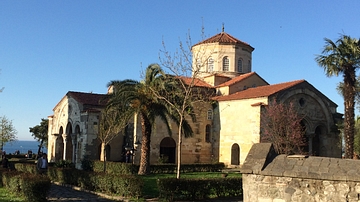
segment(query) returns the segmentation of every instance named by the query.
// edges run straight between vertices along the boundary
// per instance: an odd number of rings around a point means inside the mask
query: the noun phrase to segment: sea
[[[16,141],[8,142],[4,144],[3,149],[8,154],[14,154],[18,149],[20,152],[20,154],[26,154],[30,150],[34,153],[36,154],[38,150],[38,145],[39,147],[40,142],[28,140],[29,141],[22,140],[18,140]],[[47,148],[44,146],[42,149],[43,152],[47,153]]]

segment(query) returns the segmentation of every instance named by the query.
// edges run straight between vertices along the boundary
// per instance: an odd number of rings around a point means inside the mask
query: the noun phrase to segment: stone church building
[[[339,134],[334,124],[343,117],[337,111],[337,105],[304,79],[276,84],[270,84],[258,74],[252,70],[252,53],[255,48],[223,31],[197,44],[192,47],[193,59],[193,65],[196,69],[196,85],[214,90],[216,94],[212,99],[216,101],[216,105],[201,106],[198,110],[199,115],[196,123],[191,123],[195,135],[190,138],[183,138],[182,149],[182,163],[205,163],[222,162],[229,167],[239,167],[244,161],[252,145],[260,142],[261,130],[261,108],[275,99],[284,103],[294,102],[299,113],[304,117],[302,123],[306,129],[307,151],[310,155],[314,155],[330,157],[341,157],[341,147]],[[64,160],[73,161],[79,169],[83,158],[100,159],[100,142],[97,138],[97,129],[99,122],[99,116],[106,103],[107,94],[98,94],[69,91],[53,109],[54,114],[49,116],[48,145],[48,156],[51,161]],[[107,152],[107,161],[124,161],[124,153],[128,150],[132,152],[132,163],[139,164],[140,150],[136,147],[141,139],[141,132],[136,114],[125,130],[106,146]],[[150,162],[153,164],[165,162],[176,163],[176,150],[178,138],[174,135],[170,137],[159,119],[152,133]]]

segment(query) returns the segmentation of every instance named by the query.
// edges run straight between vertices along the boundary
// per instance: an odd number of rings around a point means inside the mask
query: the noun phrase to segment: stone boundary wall
[[[288,202],[292,201],[307,202],[347,202],[360,201],[360,160],[321,157],[317,157],[298,155],[289,156],[283,155],[277,155],[271,143],[259,143],[253,145],[241,169],[243,181],[243,190],[244,202]]]

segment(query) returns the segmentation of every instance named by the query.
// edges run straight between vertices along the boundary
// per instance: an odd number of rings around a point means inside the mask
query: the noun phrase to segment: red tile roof
[[[255,49],[249,45],[249,44],[238,39],[225,32],[221,32],[221,33],[215,35],[196,44],[194,46],[202,44],[211,43],[229,44],[242,44],[251,47],[252,51],[253,50]]]
[[[294,81],[271,85],[264,86],[260,86],[255,88],[249,88],[245,90],[229,95],[225,96],[218,96],[213,98],[214,100],[221,101],[238,100],[242,99],[246,99],[262,97],[267,97],[276,93],[294,86],[307,81],[304,80],[298,80]]]
[[[87,105],[98,106],[105,106],[105,103],[106,105],[108,95],[106,94],[85,93],[81,92],[77,92],[69,91],[66,96],[70,96],[80,103]]]
[[[248,78],[253,75],[256,75],[267,83],[267,82],[258,75],[257,74],[256,72],[252,72],[244,74],[243,74],[233,78],[232,79],[217,86],[216,87],[230,86],[247,78]]]
[[[194,78],[194,84],[193,82],[194,86],[199,87],[214,88],[214,87],[202,80],[197,78]],[[183,76],[179,77],[185,84],[190,85],[191,83],[193,78],[191,77],[181,77]]]
[[[219,73],[213,73],[215,74],[211,74],[204,77],[205,78],[213,76],[220,77],[229,78],[230,80],[230,77]]]

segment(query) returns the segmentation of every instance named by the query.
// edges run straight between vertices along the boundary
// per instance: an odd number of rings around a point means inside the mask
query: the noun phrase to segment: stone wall
[[[281,155],[276,155],[271,143],[260,143],[254,145],[251,149],[241,169],[243,180],[243,186],[244,202],[287,202],[291,201],[312,202],[347,202],[360,201],[360,161],[347,159],[319,157],[296,155],[291,156]]]

